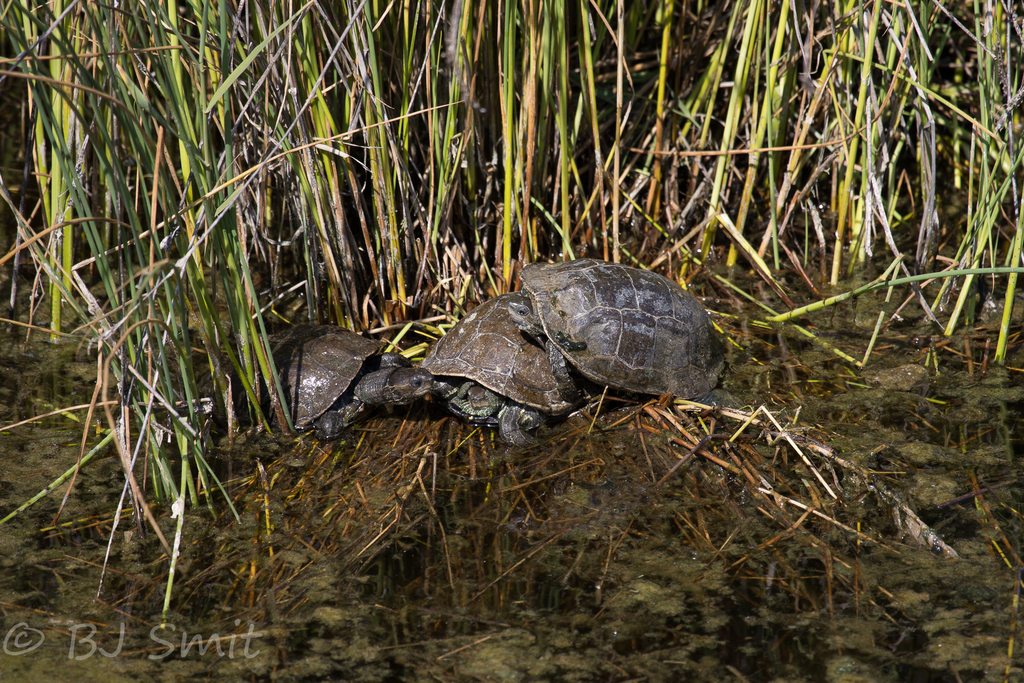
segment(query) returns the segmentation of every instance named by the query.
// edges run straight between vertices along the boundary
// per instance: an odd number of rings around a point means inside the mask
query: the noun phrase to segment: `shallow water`
[[[238,513],[237,521],[217,492],[188,509],[166,617],[167,556],[153,532],[139,533],[129,514],[110,532],[124,477],[113,451],[83,469],[55,526],[66,485],[0,528],[0,621],[5,639],[0,668],[2,680],[136,680],[256,680],[625,681],[999,681],[1020,679],[1021,655],[1008,656],[1016,632],[1022,504],[1020,411],[1024,398],[1021,351],[1004,368],[991,363],[996,325],[983,322],[947,343],[909,310],[885,332],[865,370],[838,358],[833,349],[861,357],[881,298],[865,298],[805,320],[829,347],[810,342],[790,328],[768,329],[745,317],[717,317],[730,340],[725,387],[744,402],[765,406],[805,445],[806,464],[794,448],[751,426],[731,445],[717,440],[670,472],[707,428],[730,434],[741,425],[736,419],[615,399],[542,430],[537,446],[511,451],[485,431],[459,425],[434,406],[412,406],[365,421],[343,441],[325,445],[257,434],[212,450],[212,459]],[[30,344],[5,335],[0,348],[0,419],[7,425],[53,407],[89,402],[96,362],[73,345]],[[0,516],[7,514],[75,463],[84,426],[63,416],[0,432]],[[900,500],[957,552],[955,559],[920,545],[907,521],[894,521]],[[176,522],[166,508],[155,506],[164,535],[173,543]],[[721,299],[707,301],[719,313],[746,315]],[[828,460],[813,444],[830,446],[843,463]],[[101,569],[111,536],[109,562],[100,590]]]

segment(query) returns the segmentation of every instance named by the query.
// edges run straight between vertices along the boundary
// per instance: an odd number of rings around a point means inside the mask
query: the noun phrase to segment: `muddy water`
[[[673,470],[705,431],[732,434],[741,424],[736,418],[609,398],[567,421],[543,429],[537,446],[513,451],[428,404],[374,416],[335,445],[257,435],[211,447],[211,461],[227,487],[237,519],[218,493],[187,509],[172,594],[165,612],[169,561],[155,533],[137,531],[129,513],[111,530],[124,476],[112,451],[83,469],[56,524],[66,485],[0,528],[1,680],[156,680],[724,681],[1020,681],[1016,598],[1022,539],[1021,425],[1024,355],[1018,351],[1005,368],[992,363],[995,321],[945,341],[907,309],[886,331],[863,371],[836,354],[863,355],[880,299],[862,300],[806,319],[825,346],[788,329],[766,329],[725,301],[710,301],[730,339],[726,388],[752,406],[764,404],[802,449],[767,436],[773,425],[749,426],[732,444],[715,440]],[[0,419],[5,425],[62,406],[88,402],[96,363],[74,345],[27,344],[5,335],[0,350]],[[0,516],[7,514],[75,463],[84,426],[64,416],[0,432]],[[950,546],[958,557],[926,547],[902,510],[910,510]],[[153,507],[165,536],[173,543],[177,521],[159,503]],[[93,444],[103,435],[90,425]]]

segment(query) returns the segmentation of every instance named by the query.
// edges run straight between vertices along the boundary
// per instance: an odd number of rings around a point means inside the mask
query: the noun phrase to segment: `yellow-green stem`
[[[881,0],[874,0],[869,31],[863,47],[863,59],[861,63],[860,84],[857,105],[851,131],[853,135],[846,161],[846,172],[839,192],[837,218],[837,230],[830,281],[832,285],[837,284],[844,251],[845,232],[849,205],[853,190],[852,185],[854,169],[857,164],[857,156],[860,137],[859,131],[866,117],[867,91],[868,82],[874,62],[873,56],[880,14]],[[867,144],[871,144],[869,138]]]

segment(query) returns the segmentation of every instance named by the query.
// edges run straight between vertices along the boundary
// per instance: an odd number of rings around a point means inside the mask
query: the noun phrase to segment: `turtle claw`
[[[557,343],[571,353],[579,353],[585,351],[587,348],[587,343],[582,341],[576,341],[563,332],[557,332],[555,336]]]

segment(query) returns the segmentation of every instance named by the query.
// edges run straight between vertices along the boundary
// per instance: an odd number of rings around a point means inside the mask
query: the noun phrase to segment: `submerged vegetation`
[[[133,509],[153,517],[145,502],[232,508],[208,460],[210,414],[231,413],[233,393],[255,397],[261,377],[276,377],[266,334],[289,323],[327,322],[407,340],[485,299],[514,289],[526,263],[586,256],[636,264],[763,307],[755,326],[786,326],[856,366],[869,362],[875,342],[908,305],[921,309],[940,339],[973,325],[983,306],[1002,308],[998,336],[991,343],[991,363],[1004,363],[1020,330],[1011,327],[1022,248],[1020,124],[1022,40],[1012,6],[998,3],[883,2],[524,1],[236,3],[33,3],[15,0],[0,15],[2,109],[22,125],[5,129],[1,194],[14,226],[7,250],[12,319],[37,334],[85,336],[98,352],[96,391],[83,430],[102,414],[129,481]],[[801,315],[874,290],[888,288],[868,349],[857,359],[814,334]],[[761,286],[735,287],[722,265],[760,277]],[[248,421],[267,423],[253,399]],[[211,375],[216,391],[200,386]]]

